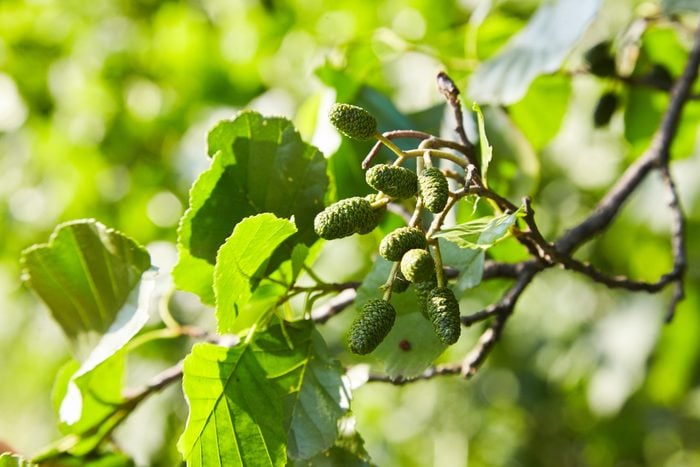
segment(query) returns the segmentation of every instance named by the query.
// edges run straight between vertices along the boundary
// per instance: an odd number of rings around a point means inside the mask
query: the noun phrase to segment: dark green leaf
[[[371,465],[369,461],[370,457],[364,447],[364,441],[356,431],[351,434],[346,436],[340,436],[335,445],[329,449],[307,460],[295,460],[289,463],[287,467],[368,467]]]
[[[237,319],[243,308],[251,298],[261,278],[260,274],[279,245],[297,231],[293,223],[285,219],[280,219],[268,212],[243,219],[235,228],[232,234],[219,249],[214,275],[214,288],[216,299],[216,310],[219,333],[235,333],[243,329]],[[245,324],[250,325],[255,323],[260,316],[244,318]]]
[[[555,71],[559,68],[570,51],[585,31],[600,7],[600,0],[559,0],[555,2],[544,2],[527,24],[505,47],[498,55],[483,63],[471,77],[469,87],[469,97],[479,103],[502,104],[511,104],[521,99],[534,79],[541,74]]]
[[[24,279],[37,293],[48,306],[54,318],[74,343],[82,344],[109,329],[120,314],[118,322],[126,322],[140,312],[138,307],[127,304],[127,299],[142,275],[150,266],[150,257],[144,249],[130,238],[93,220],[80,220],[59,225],[52,234],[48,243],[34,246],[24,251],[22,257]]]
[[[242,112],[235,120],[222,122],[209,133],[210,152],[213,156],[210,168],[200,175],[190,191],[190,206],[183,217],[179,230],[178,247],[180,256],[174,272],[174,278],[178,287],[198,294],[205,303],[213,303],[212,281],[217,251],[242,218],[269,211],[281,218],[293,218],[299,231],[294,240],[310,245],[317,238],[313,228],[313,218],[323,207],[324,197],[328,184],[325,159],[318,149],[303,142],[291,123],[283,118],[266,118],[254,112]]]
[[[291,411],[291,416],[286,424],[288,435],[288,455],[293,458],[308,459],[325,450],[335,442],[337,434],[337,424],[339,419],[347,410],[350,396],[342,381],[343,370],[338,363],[330,358],[327,347],[321,336],[313,327],[309,321],[302,323],[302,330],[310,329],[308,340],[304,334],[299,335],[303,340],[295,341],[295,347],[299,347],[304,353],[304,359],[298,391],[289,395],[285,400],[286,409]]]

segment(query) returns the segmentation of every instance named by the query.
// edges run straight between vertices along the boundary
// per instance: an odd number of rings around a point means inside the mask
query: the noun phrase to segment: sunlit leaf
[[[508,234],[510,227],[514,225],[520,213],[518,209],[516,212],[497,216],[484,217],[443,229],[434,236],[443,238],[463,248],[486,250],[495,243],[503,238]]]
[[[276,326],[256,335],[252,343],[226,348],[210,344],[197,344],[185,361],[183,386],[190,408],[190,412],[186,428],[178,443],[178,448],[189,465],[209,465],[213,462],[222,462],[226,465],[285,465],[287,448],[292,455],[311,457],[331,446],[337,437],[337,419],[344,414],[340,366],[329,360],[324,344],[310,322],[282,327]]]
[[[59,416],[59,427],[63,433],[74,433],[81,434],[97,426],[106,418],[115,411],[115,406],[123,401],[122,390],[125,367],[125,354],[121,352],[102,362],[90,371],[81,373],[81,368],[77,362],[72,361],[63,366],[55,384],[53,398],[54,406]]]
[[[555,71],[559,68],[570,51],[585,31],[600,7],[600,0],[560,0],[543,3],[524,28],[516,36],[512,38],[500,53],[482,64],[469,79],[469,97],[479,103],[500,104],[511,104],[521,99],[534,79],[541,74]]]
[[[492,159],[492,155],[493,149],[487,138],[485,127],[483,114],[479,106],[475,102],[472,107],[477,116],[477,123],[479,135],[479,143],[481,158],[481,176],[486,187],[487,185],[487,176],[488,168]]]
[[[37,464],[31,463],[20,456],[9,453],[0,454],[0,467],[31,467]]]
[[[489,165],[489,188],[502,195],[512,199],[517,199],[532,193],[536,189],[540,176],[540,161],[532,145],[506,112],[501,107],[493,106],[482,107],[485,131],[488,136],[488,142],[493,147],[492,151],[496,156]]]
[[[242,330],[236,324],[236,320],[242,308],[250,299],[262,276],[263,269],[278,246],[297,231],[293,223],[285,219],[280,219],[269,213],[244,218],[235,228],[233,232],[219,250],[215,267],[214,282],[218,328],[221,333],[232,333]]]
[[[508,108],[509,114],[514,122],[527,138],[536,150],[542,149],[558,132],[563,118],[568,108],[569,98],[571,94],[571,81],[564,76],[554,75],[545,75],[537,78],[533,82],[524,98]]]
[[[127,304],[127,299],[143,274],[150,266],[150,257],[144,249],[130,238],[93,220],[81,220],[61,224],[53,232],[48,243],[31,247],[23,252],[24,279],[37,293],[48,306],[54,318],[73,342],[83,347],[114,326],[119,330],[140,312],[140,305]],[[129,331],[119,337],[123,338],[134,329],[129,326]]]
[[[250,111],[239,114],[234,120],[221,122],[211,132],[209,138],[209,153],[213,155],[210,168],[200,175],[190,191],[190,206],[181,221],[178,240],[179,260],[174,272],[174,279],[178,287],[198,294],[205,303],[214,303],[212,283],[217,251],[230,235],[237,223],[246,217],[268,211],[282,218],[294,218],[298,231],[295,240],[310,246],[317,238],[312,226],[314,217],[323,207],[324,197],[328,184],[325,159],[318,149],[303,142],[291,123],[283,118],[267,118]],[[294,246],[289,245],[289,255]]]

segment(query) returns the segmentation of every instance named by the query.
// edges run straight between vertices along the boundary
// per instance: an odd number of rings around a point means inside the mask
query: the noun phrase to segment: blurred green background
[[[496,1],[481,25],[473,18],[480,1],[210,0],[187,1],[129,0],[0,0],[0,389],[0,439],[28,456],[59,436],[49,394],[57,370],[70,356],[68,345],[42,305],[21,285],[19,257],[23,248],[46,239],[56,223],[90,216],[135,238],[165,262],[172,259],[178,219],[186,207],[189,185],[207,165],[205,137],[213,123],[245,107],[293,119],[304,137],[330,156],[339,198],[364,191],[358,162],[369,147],[343,141],[328,127],[323,112],[334,100],[355,100],[375,110],[383,130],[410,126],[450,135],[450,117],[435,86],[435,73],[445,69],[465,91],[469,75],[527,22],[540,1]],[[689,267],[686,296],[672,325],[662,325],[669,293],[654,296],[610,291],[574,274],[552,269],[538,277],[522,299],[502,341],[482,371],[471,382],[452,377],[398,387],[371,383],[356,390],[352,408],[372,459],[379,465],[435,466],[683,466],[700,465],[700,393],[698,363],[700,338],[700,152],[697,145],[699,102],[688,105],[689,120],[679,140],[673,166],[688,218]],[[582,219],[624,167],[645,147],[667,100],[665,93],[614,83],[585,74],[558,74],[537,79],[524,99],[507,110],[486,112],[495,149],[494,182],[516,202],[521,194],[532,194],[544,233],[551,238]],[[612,272],[653,280],[671,267],[667,215],[659,181],[653,178],[635,195],[611,230],[581,252],[583,257]],[[171,465],[178,460],[174,445],[187,411],[176,386],[145,404],[117,434],[117,443],[141,465]],[[601,39],[621,37],[639,15],[659,12],[657,2],[603,1],[603,9],[567,63],[568,70],[580,68],[581,52]],[[659,60],[677,76],[683,66],[690,35],[688,26],[648,23],[634,70]],[[369,255],[378,239],[345,239],[324,250],[317,267],[336,280],[360,279],[369,266]],[[598,95],[609,88],[618,89],[629,112],[617,112],[608,128],[594,129],[590,118]],[[462,301],[463,311],[476,311],[497,298],[507,283],[497,281],[485,285]],[[473,328],[442,360],[461,359],[478,334]],[[166,358],[157,352],[141,356],[140,372],[162,367]],[[492,252],[499,259],[518,260],[523,253],[508,241]],[[341,316],[325,330],[331,337],[347,327],[349,316]]]

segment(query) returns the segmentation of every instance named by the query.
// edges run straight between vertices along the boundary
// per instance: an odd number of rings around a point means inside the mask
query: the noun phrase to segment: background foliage
[[[47,239],[56,223],[91,216],[146,245],[156,265],[167,269],[175,263],[175,227],[185,208],[190,184],[208,165],[205,136],[216,121],[244,108],[291,118],[303,136],[326,155],[339,198],[368,193],[359,164],[369,146],[342,139],[329,128],[324,113],[331,101],[352,101],[373,110],[382,130],[413,127],[439,133],[446,110],[435,86],[435,73],[444,68],[469,95],[468,77],[526,24],[540,4],[535,1],[223,1],[5,1],[0,2],[0,291],[0,438],[28,456],[59,436],[50,391],[60,367],[69,359],[69,345],[43,305],[20,285],[19,251]],[[700,391],[699,382],[700,310],[700,153],[696,142],[700,104],[688,104],[683,125],[673,148],[673,167],[688,217],[689,266],[686,297],[671,325],[661,326],[667,294],[650,296],[611,291],[580,276],[548,270],[526,292],[501,343],[481,373],[468,383],[454,376],[400,387],[371,383],[354,391],[352,409],[373,461],[380,465],[467,465],[542,465],[691,465],[700,463]],[[696,15],[689,14],[672,26],[662,16],[691,2],[643,2],[603,1],[600,11],[559,72],[536,77],[521,99],[507,98],[507,113],[492,106],[484,111],[494,154],[490,183],[515,200],[526,192],[536,200],[538,221],[549,238],[581,219],[620,171],[646,147],[669,98],[662,91],[580,73],[582,52],[600,40],[612,38],[622,45],[635,30],[639,36],[638,59],[618,58],[638,76],[646,75],[654,64],[663,64],[676,77],[683,68]],[[586,257],[607,270],[651,280],[669,269],[668,220],[654,180],[649,182],[625,209],[610,231],[583,250]],[[145,402],[117,432],[117,444],[140,464],[173,465],[181,460],[175,444],[188,413],[176,386]],[[317,254],[316,269],[331,281],[360,280],[371,268],[370,257],[382,235],[340,240]],[[133,386],[182,357],[191,344],[184,338],[144,345],[130,361],[124,378]],[[598,96],[607,89],[619,90],[624,106],[604,129],[594,129],[591,116]],[[174,298],[179,320],[211,326],[213,313],[184,292]],[[463,311],[476,311],[495,299],[505,285],[497,280],[462,300]],[[349,313],[335,318],[321,330],[332,343],[349,326]],[[508,241],[493,250],[494,257],[516,261],[524,253]],[[476,331],[468,330],[463,340],[443,357],[446,361],[465,352]],[[636,29],[629,25],[642,16],[652,18]],[[391,216],[382,228],[390,229],[401,221]]]

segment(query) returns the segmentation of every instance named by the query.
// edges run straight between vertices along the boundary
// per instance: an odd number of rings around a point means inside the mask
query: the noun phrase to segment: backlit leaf
[[[143,274],[150,266],[150,258],[146,250],[128,237],[93,220],[81,220],[61,224],[55,229],[47,244],[36,245],[24,251],[22,257],[24,279],[37,293],[47,305],[52,315],[73,342],[84,349],[113,326],[122,327],[119,323],[126,324],[140,311],[139,304],[127,304],[127,299]]]
[[[286,464],[288,448],[290,456],[310,457],[330,447],[337,437],[337,420],[344,413],[343,400],[344,389],[339,365],[329,360],[323,342],[309,321],[283,327],[275,326],[257,335],[252,343],[227,348],[205,343],[195,345],[191,353],[185,360],[183,386],[190,408],[190,412],[186,428],[178,443],[178,448],[189,465],[194,465],[277,466]]]
[[[284,219],[278,219],[274,214],[266,213],[246,218],[239,223],[219,251],[215,268],[214,283],[218,328],[221,333],[233,333],[241,330],[241,327],[236,325],[236,320],[242,308],[250,299],[261,278],[260,274],[278,246],[297,231],[293,223]]]
[[[246,217],[265,212],[273,213],[281,218],[294,218],[298,231],[295,240],[310,246],[317,238],[312,226],[314,217],[323,207],[324,197],[328,184],[325,159],[318,149],[303,142],[291,122],[283,118],[266,118],[255,112],[248,111],[240,114],[233,120],[220,122],[209,134],[209,154],[213,156],[210,168],[200,175],[190,191],[190,206],[181,220],[178,237],[179,260],[174,271],[174,280],[178,287],[198,294],[205,303],[214,303],[212,284],[217,252],[239,222]],[[293,246],[289,246],[289,255]]]

